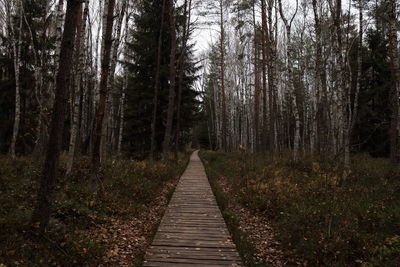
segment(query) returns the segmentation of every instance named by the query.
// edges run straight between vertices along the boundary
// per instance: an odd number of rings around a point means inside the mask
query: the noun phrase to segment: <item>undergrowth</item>
[[[90,235],[90,231],[98,226],[106,223],[106,219],[111,217],[128,218],[132,216],[140,216],[141,210],[151,202],[162,190],[165,183],[181,174],[186,166],[188,158],[188,154],[182,155],[177,163],[169,163],[157,162],[153,164],[145,161],[121,160],[108,161],[103,167],[102,171],[104,178],[101,193],[94,196],[89,193],[88,186],[90,178],[89,168],[90,164],[88,157],[78,159],[72,173],[65,176],[65,165],[61,169],[61,174],[58,180],[52,216],[47,230],[43,234],[31,230],[30,219],[36,199],[41,164],[31,158],[25,157],[14,159],[0,155],[0,265],[13,266],[21,265],[28,266],[91,266],[99,264],[106,252],[104,242],[95,239]]]
[[[249,240],[246,233],[240,230],[238,217],[237,216],[230,207],[229,204],[230,199],[227,193],[222,190],[218,183],[218,174],[213,168],[209,168],[209,164],[205,164],[205,170],[214,194],[224,219],[228,227],[230,233],[238,251],[245,265],[249,267],[254,267],[259,266],[254,259],[253,256],[255,253],[255,247]],[[200,154],[203,155],[203,151],[200,151]]]
[[[261,156],[242,153],[207,152],[200,153],[212,180],[224,176],[230,183],[241,204],[247,207],[255,213],[268,218],[277,232],[277,236],[285,251],[288,259],[301,260],[308,266],[399,266],[400,262],[400,178],[391,170],[388,160],[379,158],[372,158],[367,155],[356,155],[352,158],[350,175],[344,183],[340,183],[340,171],[335,160],[322,166],[310,157],[306,157],[295,163],[288,157],[267,160]]]

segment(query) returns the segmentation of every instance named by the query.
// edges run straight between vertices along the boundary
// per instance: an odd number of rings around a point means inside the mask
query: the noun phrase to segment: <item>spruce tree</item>
[[[127,142],[128,152],[133,156],[139,158],[144,158],[149,154],[151,143],[151,125],[153,113],[153,104],[156,72],[158,40],[160,34],[161,14],[163,1],[151,0],[149,1],[140,1],[138,4],[138,13],[134,17],[134,24],[129,33],[131,35],[129,47],[130,49],[129,78],[127,94],[126,127],[124,138]],[[169,19],[168,9],[166,7],[164,15],[164,20],[162,34],[159,87],[157,106],[157,118],[155,128],[156,151],[160,152],[164,136],[168,102],[170,47],[170,37],[168,21]],[[195,74],[197,70],[193,62],[193,46],[188,46],[187,51],[183,81],[181,117],[181,132],[187,133],[187,129],[194,123],[194,115],[198,105],[196,100],[197,94],[192,87],[196,78]],[[182,15],[177,8],[177,39],[181,38],[181,34],[179,24],[183,21],[178,17]],[[177,48],[176,58],[178,58],[181,47]]]

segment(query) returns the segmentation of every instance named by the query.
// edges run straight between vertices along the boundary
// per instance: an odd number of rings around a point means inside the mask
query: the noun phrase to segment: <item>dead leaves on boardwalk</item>
[[[93,235],[104,242],[107,247],[107,252],[103,260],[104,263],[99,266],[135,266],[135,262],[137,265],[151,241],[152,233],[161,220],[164,211],[168,203],[168,194],[176,185],[179,179],[175,179],[173,182],[169,182],[163,188],[162,192],[147,206],[143,206],[143,211],[139,213],[139,216],[125,219],[119,218],[113,218],[108,221],[108,223],[93,231]]]

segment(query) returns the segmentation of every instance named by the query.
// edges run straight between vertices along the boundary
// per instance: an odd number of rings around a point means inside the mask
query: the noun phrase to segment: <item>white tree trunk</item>
[[[119,53],[118,48],[119,50],[122,29],[122,25],[124,17],[126,12],[125,12],[128,0],[122,0],[119,14],[114,36],[114,40],[111,55],[110,71],[109,76],[107,88],[108,93],[111,92],[114,85],[114,80],[116,67]],[[103,143],[103,158],[114,148],[108,146],[114,142],[112,136],[115,130],[110,121],[113,120],[112,113],[111,111],[113,103],[111,94],[108,94],[106,107],[106,111],[104,120],[103,131],[104,136],[103,140],[108,140],[112,142]]]
[[[119,127],[118,136],[117,151],[119,156],[121,155],[121,151],[122,141],[124,126],[125,104],[126,92],[125,94],[128,84],[128,71],[127,64],[126,64],[125,64],[124,73],[124,77],[121,96],[120,101],[120,110]],[[124,50],[124,55],[125,63],[127,63],[128,59],[127,57],[129,50],[128,43],[128,39],[129,19],[130,19],[128,9],[127,9],[125,21],[125,27]],[[129,0],[128,1],[128,6],[129,4]]]
[[[11,27],[12,40],[12,44],[14,60],[13,59],[15,74],[15,87],[16,85],[15,94],[15,112],[13,130],[12,139],[10,149],[11,158],[15,158],[16,155],[15,150],[16,143],[19,131],[21,111],[20,88],[20,63],[21,51],[22,29],[23,22],[22,15],[22,10],[21,1],[16,2],[16,11],[19,12],[19,18],[18,37],[13,29],[13,26],[11,20],[11,14],[8,14],[9,24],[10,29]]]
[[[83,73],[83,69],[85,57],[85,46],[86,28],[86,24],[89,11],[89,0],[85,0],[84,4],[85,6],[81,28],[80,35],[80,41],[79,46],[77,51],[78,57],[78,62],[76,62],[75,88],[73,104],[73,115],[71,131],[69,147],[68,159],[67,166],[67,174],[71,174],[70,173],[72,169],[75,155],[76,147],[76,142],[78,133],[80,112],[81,97],[82,85]]]

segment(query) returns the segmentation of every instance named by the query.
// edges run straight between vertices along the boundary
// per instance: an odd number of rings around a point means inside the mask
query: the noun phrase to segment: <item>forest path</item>
[[[208,266],[243,266],[239,255],[234,244],[231,239],[227,228],[215,199],[206,175],[203,165],[198,156],[198,151],[195,151],[191,156],[189,165],[180,179],[179,183],[174,193],[154,239],[145,256],[145,261],[143,266],[189,266],[193,267]]]

